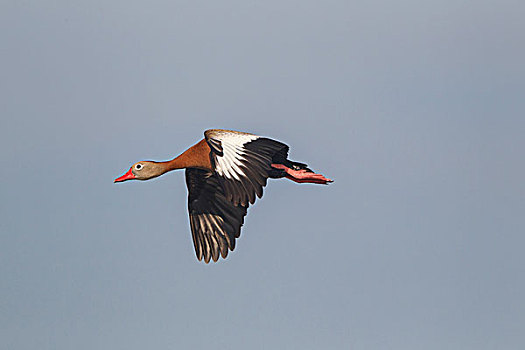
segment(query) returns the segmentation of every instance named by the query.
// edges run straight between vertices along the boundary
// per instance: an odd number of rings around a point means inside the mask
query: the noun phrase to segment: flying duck
[[[115,183],[130,180],[148,180],[177,169],[184,169],[188,191],[188,207],[191,231],[197,259],[208,264],[211,258],[215,263],[221,255],[225,259],[229,250],[233,251],[235,247],[235,239],[239,238],[241,228],[249,205],[254,203],[257,197],[261,198],[268,178],[286,178],[298,183],[328,184],[333,181],[309,169],[306,164],[295,162],[287,159],[289,147],[281,142],[249,133],[218,129],[204,131],[205,138],[172,160],[160,162],[152,161],[140,161],[132,165],[126,173],[114,180]]]

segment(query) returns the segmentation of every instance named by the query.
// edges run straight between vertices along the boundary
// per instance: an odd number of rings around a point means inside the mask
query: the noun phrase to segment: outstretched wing
[[[280,154],[286,159],[289,147],[281,142],[251,134],[233,131],[215,129],[205,131],[205,138],[212,151],[211,155],[212,165],[225,193],[226,198],[236,205],[240,204],[244,206],[255,203],[256,196],[262,198],[263,188],[266,184],[271,170],[272,159],[276,154]]]
[[[235,247],[235,239],[240,236],[240,231],[244,221],[248,206],[235,205],[228,199],[227,199],[216,175],[209,171],[192,168],[186,168],[186,182],[189,194],[188,199],[188,206],[190,223],[196,254],[199,261],[203,259],[207,263],[212,259],[217,262],[220,254],[224,259],[227,255],[229,250],[233,251]]]

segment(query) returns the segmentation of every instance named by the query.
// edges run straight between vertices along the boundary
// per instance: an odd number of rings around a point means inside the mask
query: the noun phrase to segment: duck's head
[[[164,173],[162,166],[159,165],[159,163],[151,161],[141,161],[132,165],[130,169],[123,175],[115,179],[113,183],[121,182],[129,180],[146,180],[157,177]]]

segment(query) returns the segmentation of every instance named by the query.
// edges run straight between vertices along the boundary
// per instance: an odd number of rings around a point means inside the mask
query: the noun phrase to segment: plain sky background
[[[2,150],[0,197],[0,349],[11,349],[347,349],[525,349],[525,137],[525,7],[523,1],[27,1],[2,0],[0,7],[0,146]],[[152,181],[113,184],[113,179],[126,171],[133,162],[144,159],[169,160],[202,138],[203,130],[217,127],[251,132],[276,138],[291,145],[291,157],[336,180],[331,186],[299,185],[286,180],[270,181],[263,198],[250,208],[237,248],[225,261],[208,265],[196,261],[189,228],[183,171],[172,173]]]

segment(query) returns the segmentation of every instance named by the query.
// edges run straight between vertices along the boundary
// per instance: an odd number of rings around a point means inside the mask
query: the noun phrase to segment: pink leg
[[[285,166],[281,164],[272,164],[272,167],[279,169],[281,169],[285,171],[287,175],[286,177],[295,182],[300,183],[307,183],[326,184],[334,181],[327,178],[320,174],[313,173],[303,169],[299,170],[294,170]]]

